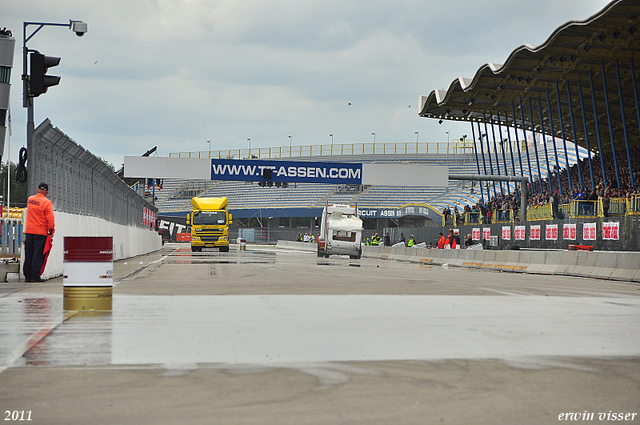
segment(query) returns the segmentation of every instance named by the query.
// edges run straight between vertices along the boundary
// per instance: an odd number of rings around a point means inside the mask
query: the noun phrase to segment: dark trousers
[[[23,266],[23,273],[26,280],[34,280],[40,278],[42,268],[44,261],[44,249],[47,237],[46,235],[26,234],[25,245],[25,258]]]

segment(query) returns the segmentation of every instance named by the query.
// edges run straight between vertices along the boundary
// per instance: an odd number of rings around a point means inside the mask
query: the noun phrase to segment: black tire
[[[219,250],[221,252],[229,252],[229,246],[222,246],[224,247],[220,247]]]

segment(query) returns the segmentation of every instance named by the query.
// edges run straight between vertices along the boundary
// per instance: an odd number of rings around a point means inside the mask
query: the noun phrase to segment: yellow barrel
[[[111,286],[107,287],[78,287],[66,286],[64,289],[64,310],[85,311],[107,311],[112,310],[112,305],[113,289]]]

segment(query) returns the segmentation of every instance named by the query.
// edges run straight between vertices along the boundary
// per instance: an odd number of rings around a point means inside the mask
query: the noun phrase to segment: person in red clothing
[[[23,267],[23,273],[27,282],[41,282],[41,272],[44,261],[44,249],[48,234],[52,236],[55,232],[55,223],[53,211],[52,202],[46,197],[48,193],[48,186],[45,182],[38,185],[37,194],[29,197],[27,207],[25,230],[25,257]]]
[[[440,237],[437,246],[438,249],[444,249],[446,243],[446,239],[442,233],[440,231],[439,235]]]

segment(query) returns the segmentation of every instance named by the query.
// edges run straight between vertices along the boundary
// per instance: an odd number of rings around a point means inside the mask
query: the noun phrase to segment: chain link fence
[[[113,170],[102,161],[79,145],[58,129],[47,119],[35,130],[33,140],[34,146],[32,158],[28,158],[29,173],[34,173],[35,185],[43,182],[49,185],[48,197],[52,202],[55,211],[98,217],[110,222],[122,225],[148,228],[155,220],[157,208],[145,200],[116,175]]]

